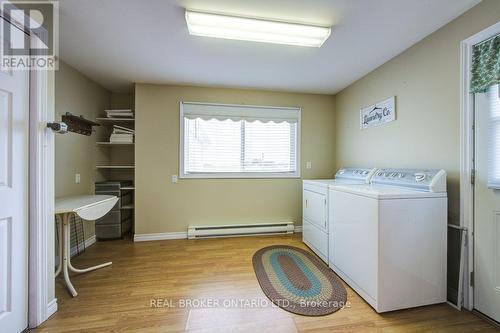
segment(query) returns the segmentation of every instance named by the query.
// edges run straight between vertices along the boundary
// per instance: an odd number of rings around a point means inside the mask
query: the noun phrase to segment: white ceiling
[[[60,5],[60,56],[66,62],[113,92],[130,92],[134,82],[200,85],[267,89],[300,92],[335,93],[376,68],[481,1],[479,0],[178,0],[61,0]],[[189,36],[184,17],[184,8],[334,26],[331,35],[321,49]]]

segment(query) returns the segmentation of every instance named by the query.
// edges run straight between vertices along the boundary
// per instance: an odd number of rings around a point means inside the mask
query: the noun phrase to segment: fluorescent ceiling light
[[[313,47],[321,47],[330,35],[331,29],[328,27],[324,27],[258,19],[207,13],[197,12],[186,10],[186,20],[190,35],[230,39],[293,45]]]

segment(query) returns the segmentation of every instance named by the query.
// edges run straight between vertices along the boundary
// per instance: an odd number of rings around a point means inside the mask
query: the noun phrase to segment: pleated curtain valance
[[[300,116],[300,108],[276,107],[248,106],[244,105],[209,104],[199,103],[182,102],[182,113],[185,118],[190,119],[196,119],[198,118],[206,120],[210,119],[239,121],[243,120],[251,122],[255,121],[268,122],[272,121],[278,123],[284,122],[293,123],[298,123]]]
[[[500,83],[500,35],[497,35],[489,39],[476,45],[473,47],[471,77],[471,93],[475,93],[486,92],[489,87]]]

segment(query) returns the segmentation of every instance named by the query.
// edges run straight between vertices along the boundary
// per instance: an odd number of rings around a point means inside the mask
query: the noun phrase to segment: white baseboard
[[[55,298],[47,304],[47,308],[46,312],[47,316],[46,320],[47,319],[56,312],[57,312],[58,306],[57,302],[57,298]]]
[[[134,242],[152,241],[165,240],[183,239],[187,239],[187,232],[171,232],[169,233],[161,233],[139,234],[135,234],[134,237]],[[302,231],[302,226],[295,226],[294,231],[296,233],[301,233]],[[257,236],[259,235],[254,235]]]
[[[168,233],[161,233],[139,234],[134,234],[134,242],[150,241],[165,240],[183,239],[187,239],[187,232],[172,232]]]

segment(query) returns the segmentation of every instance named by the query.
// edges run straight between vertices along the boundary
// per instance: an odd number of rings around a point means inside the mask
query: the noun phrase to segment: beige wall
[[[104,150],[97,148],[95,143],[101,135],[102,129],[98,129],[98,133],[93,133],[91,137],[72,133],[55,136],[55,152],[56,156],[55,165],[55,193],[56,197],[71,195],[88,194],[94,193],[94,183],[99,176],[94,169],[97,162],[105,162],[107,158]],[[61,116],[67,112],[77,115],[83,115],[86,119],[94,120],[105,109],[109,107],[111,94],[105,89],[65,63],[60,60],[58,69],[55,76],[55,102],[56,120],[61,120]],[[95,234],[94,224],[87,221],[84,225],[86,239]],[[78,172],[81,176],[81,184],[75,184],[75,176]]]
[[[111,94],[110,103],[110,108],[113,109],[134,109],[134,95],[133,93],[129,94],[123,93],[113,93]]]
[[[171,183],[171,175],[179,175],[179,102],[184,101],[279,106],[297,106],[302,108],[301,153],[303,178],[321,178],[332,177],[334,173],[334,97],[324,95],[300,94],[248,90],[137,84],[135,100],[136,122],[136,234],[149,233],[176,232],[186,231],[187,225],[221,224],[280,221],[294,221],[297,225],[301,225],[301,181],[297,179],[224,179],[220,180],[208,179],[198,179],[180,180],[175,184]],[[306,171],[305,166],[306,161],[312,161],[312,169]]]
[[[459,79],[460,72],[459,53],[459,43],[463,40],[500,20],[500,1],[488,0],[483,2],[404,52],[356,82],[336,95],[336,166],[416,167],[421,168],[444,168],[448,173],[449,209],[451,218],[454,223],[459,217]],[[365,130],[359,130],[359,109],[394,95],[396,95],[397,121],[382,126]]]

